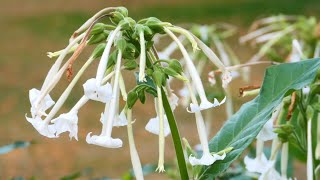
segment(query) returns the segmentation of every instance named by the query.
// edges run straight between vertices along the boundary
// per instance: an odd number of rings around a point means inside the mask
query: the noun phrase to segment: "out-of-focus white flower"
[[[267,171],[270,163],[274,163],[272,162],[267,160],[266,156],[262,153],[262,155],[255,158],[251,158],[247,156],[244,159],[244,163],[246,167],[246,168],[249,172],[253,172],[262,173]]]
[[[208,166],[212,164],[216,161],[218,160],[222,160],[226,157],[226,153],[225,153],[222,155],[221,156],[217,154],[213,154],[213,155],[209,153],[204,153],[200,159],[198,159],[195,157],[191,155],[189,158],[189,161],[192,166],[200,165],[204,165]]]
[[[71,140],[73,136],[77,141],[78,139],[78,114],[77,116],[78,111],[70,111],[70,112],[62,114],[58,117],[56,119],[52,120],[56,132],[56,136],[59,136],[61,133],[66,132],[68,131],[69,133],[70,140]]]
[[[175,110],[178,105],[178,103],[179,99],[177,95],[171,92],[171,93],[168,99],[169,101],[170,106],[173,112]]]
[[[214,86],[216,84],[216,80],[214,71],[210,71],[208,74],[208,80],[211,86]]]
[[[202,37],[200,37],[202,41],[208,41],[209,38],[208,33],[208,27],[204,25],[199,27],[200,35]]]
[[[86,138],[86,141],[88,144],[92,144],[108,148],[118,148],[122,147],[122,140],[118,139],[119,138],[114,139],[108,136],[100,135],[99,136],[97,135],[90,136],[92,132],[88,133],[88,134]]]
[[[214,107],[220,106],[221,104],[225,103],[226,99],[226,97],[224,97],[224,98],[220,103],[215,97],[214,102],[215,103],[212,103],[208,101],[202,101],[200,105],[201,106],[196,105],[192,103],[190,105],[190,110],[187,109],[188,112],[193,113],[203,110],[208,109]]]
[[[116,116],[113,122],[113,126],[118,127],[122,126],[126,126],[128,123],[126,116],[124,112],[124,110],[117,116]],[[104,116],[104,113],[101,113],[101,115],[100,122],[102,123],[106,122],[106,116]]]
[[[159,124],[159,118],[158,116],[154,118],[151,118],[145,127],[145,129],[149,132],[154,134],[159,135],[160,131]],[[168,120],[166,116],[164,116],[164,136],[168,136],[170,133],[171,132],[170,129],[168,122]]]
[[[97,85],[97,80],[94,78],[92,78],[88,80],[83,84],[84,92],[85,96],[92,100],[99,101],[105,103],[112,98],[112,86],[108,83],[104,85]]]
[[[259,176],[259,180],[281,180],[281,176],[280,175],[276,170],[274,167],[275,161],[271,161],[271,162],[267,164],[266,171],[262,172],[263,173]]]
[[[302,89],[302,93],[305,95],[309,94],[310,90],[310,88],[311,87],[307,86]]]
[[[27,121],[33,125],[33,126],[40,134],[49,138],[56,138],[57,136],[55,134],[55,129],[53,125],[49,125],[48,122],[44,121],[38,116],[37,116],[34,118],[29,118],[26,116]]]
[[[45,111],[55,104],[55,103],[52,99],[49,94],[46,95],[42,103],[41,105],[40,103],[40,107],[34,107],[36,106],[36,102],[39,97],[41,94],[42,93],[38,90],[34,88],[30,90],[29,91],[29,98],[31,106],[31,113],[33,118],[35,118],[37,116],[42,117],[40,116],[46,115]]]
[[[259,133],[256,138],[263,141],[266,141],[274,139],[277,135],[277,134],[272,131],[274,130],[273,125],[274,121],[278,118],[279,114],[282,109],[282,104],[280,104],[273,112],[271,117],[263,127]]]

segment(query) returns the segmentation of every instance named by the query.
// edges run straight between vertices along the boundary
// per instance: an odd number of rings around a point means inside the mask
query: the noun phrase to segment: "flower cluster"
[[[213,64],[217,66],[222,73],[222,84],[226,88],[232,77],[229,71],[209,47],[197,37],[187,30],[152,17],[136,21],[128,16],[128,10],[122,7],[107,8],[100,11],[84,23],[70,38],[68,46],[62,50],[47,54],[51,58],[58,57],[48,73],[40,90],[31,88],[29,95],[31,106],[31,117],[25,117],[41,135],[51,138],[57,138],[61,133],[69,132],[69,137],[78,140],[78,112],[88,101],[97,101],[104,104],[105,108],[101,115],[100,121],[102,124],[101,133],[96,135],[91,132],[87,133],[86,143],[108,148],[119,148],[124,145],[121,139],[112,137],[112,130],[114,126],[127,126],[131,158],[137,179],[143,179],[140,161],[134,143],[132,127],[132,110],[135,104],[139,99],[143,104],[146,99],[145,93],[151,94],[154,98],[156,113],[156,117],[151,119],[146,126],[146,130],[159,136],[159,151],[158,172],[164,171],[165,137],[170,134],[168,119],[164,110],[163,99],[169,99],[171,110],[175,109],[178,104],[178,98],[170,88],[170,78],[175,78],[184,82],[191,100],[188,111],[195,114],[196,123],[203,153],[200,159],[190,154],[189,161],[191,165],[211,165],[217,160],[225,159],[226,154],[219,155],[210,152],[202,111],[208,109],[219,106],[225,102],[226,98],[221,101],[214,99],[214,103],[208,100],[202,81],[190,54],[175,33],[179,34],[191,44],[193,54],[201,50]],[[100,58],[99,64],[96,72],[96,76],[89,79],[83,84],[83,95],[70,111],[57,116],[57,114],[69,96],[73,88],[93,61]],[[184,69],[179,61],[157,53],[153,40],[155,36],[160,34],[168,35],[183,55]],[[72,66],[85,47],[98,44],[92,54],[79,70],[73,78]],[[70,83],[56,102],[51,99],[50,94],[66,71]],[[138,83],[134,88],[127,92],[122,74],[124,70],[133,71]],[[111,24],[97,23],[100,19],[108,16]],[[124,107],[120,110],[120,95],[126,103]],[[64,60],[69,53],[73,55],[62,64]],[[134,72],[138,68],[138,73]],[[49,113],[45,112],[50,109]]]

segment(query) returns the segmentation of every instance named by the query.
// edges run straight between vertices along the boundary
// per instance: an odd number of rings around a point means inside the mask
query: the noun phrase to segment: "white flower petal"
[[[225,88],[226,88],[231,81],[232,80],[232,76],[230,72],[229,71],[225,71],[222,75],[221,79],[222,77],[222,87]]]
[[[52,100],[52,99],[49,94],[45,96],[43,101],[41,105],[40,103],[40,107],[35,108],[36,104],[35,104],[37,100],[41,94],[41,91],[38,90],[34,88],[30,90],[29,91],[29,98],[31,106],[31,111],[32,117],[35,117],[37,115],[44,115],[46,110],[48,109],[56,103]]]
[[[208,101],[202,101],[200,105],[201,106],[198,106],[192,103],[190,103],[190,110],[187,109],[187,110],[189,113],[193,113],[204,110],[214,107],[216,107],[222,105],[224,102],[225,104],[226,98],[225,96],[224,98],[220,103],[215,97],[214,102],[215,103],[212,103]]]
[[[39,117],[38,116],[34,118],[30,118],[26,116],[27,121],[33,125],[33,126],[40,134],[49,138],[57,138],[57,136],[55,134],[55,130],[53,125],[49,125]]]
[[[115,120],[113,122],[113,126],[117,126],[117,127],[121,126],[125,126],[129,124],[128,123],[124,110],[122,110],[119,116],[115,118]]]
[[[217,83],[216,82],[214,71],[210,71],[208,74],[208,80],[211,86],[213,86]]]
[[[246,167],[246,169],[250,172],[262,173],[268,170],[267,168],[270,166],[268,166],[271,162],[267,160],[266,156],[263,154],[262,153],[261,157],[254,158],[254,159],[247,156],[244,159],[244,163]]]
[[[66,132],[68,131],[69,133],[70,140],[71,140],[73,136],[77,141],[78,139],[78,119],[77,112],[71,112],[63,114],[62,114],[57,118],[51,121],[54,122],[54,126],[56,130],[56,136],[59,136],[61,133]]]
[[[95,78],[92,78],[88,80],[83,84],[84,92],[85,96],[92,100],[99,101],[105,103],[112,98],[112,86],[108,83],[104,85],[97,85],[97,82]]]
[[[178,103],[179,99],[177,95],[173,93],[172,92],[169,98],[168,98],[170,106],[173,112],[175,109],[178,105]]]
[[[121,148],[123,143],[121,139],[114,139],[110,137],[104,136],[98,136],[96,135],[90,136],[92,132],[91,132],[87,134],[86,141],[89,145],[90,144],[96,145],[108,148]]]
[[[267,121],[267,122],[263,127],[259,133],[256,138],[263,141],[266,141],[274,139],[277,135],[277,134],[273,132],[274,128],[273,127],[273,120],[272,118]]]
[[[275,161],[271,161],[267,164],[266,171],[262,172],[261,177],[260,175],[259,180],[281,180],[281,178],[280,174],[276,171],[274,167]]]
[[[151,118],[145,127],[145,129],[149,132],[153,134],[159,135],[160,128],[159,127],[159,118],[158,116],[155,118]],[[165,137],[169,135],[171,133],[170,128],[168,122],[168,120],[166,116],[164,116],[164,135]]]
[[[222,156],[221,154],[221,156],[216,154],[212,155],[210,153],[206,153],[199,159],[198,159],[195,157],[191,155],[189,158],[189,161],[192,166],[199,165],[204,165],[208,166],[212,164],[216,161],[219,160],[223,160],[226,156],[225,152]]]

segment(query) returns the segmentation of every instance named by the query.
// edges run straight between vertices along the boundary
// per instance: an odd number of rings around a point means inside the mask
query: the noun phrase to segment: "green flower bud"
[[[148,68],[148,69],[145,70],[145,72],[148,76],[152,76],[153,72],[153,70]]]
[[[155,83],[158,87],[161,87],[165,78],[165,77],[164,73],[159,70],[155,70],[152,75],[153,79]]]
[[[91,56],[95,59],[101,57],[105,48],[106,44],[107,43],[102,43],[98,45],[97,45],[93,52]]]
[[[116,43],[116,45],[121,52],[124,52],[126,48],[127,44],[125,39],[121,38],[122,39],[118,39]]]
[[[134,19],[133,21],[133,19],[129,17],[124,17],[126,18],[122,18],[124,19],[119,22],[119,23],[121,26],[123,30],[132,30],[135,26],[136,23]]]
[[[158,19],[154,17],[149,17],[151,18],[146,19],[145,25],[147,26],[155,33],[165,34],[164,29],[163,27],[166,26],[172,25],[169,23],[164,23]]]
[[[142,90],[138,92],[138,97],[141,103],[144,104],[146,100],[146,98],[144,90]]]
[[[132,109],[132,108],[138,99],[138,95],[135,91],[131,91],[128,93],[127,100],[127,105],[128,109]]]
[[[106,25],[103,23],[96,23],[92,29],[90,33],[90,35],[94,35],[102,33],[104,30]]]
[[[175,71],[179,74],[181,74],[183,71],[183,69],[179,61],[175,59],[172,59],[169,64],[169,67]]]
[[[138,65],[135,60],[128,60],[128,61],[124,63],[124,66],[126,70],[133,70],[137,68],[138,66]]]
[[[127,42],[126,48],[124,52],[123,53],[123,59],[133,60],[137,58],[139,56],[139,52],[135,46],[131,43],[129,43]]]
[[[111,15],[111,16],[110,20],[115,24],[117,24],[125,18],[128,17],[128,11],[127,9],[123,7],[121,7],[117,8],[114,12],[110,13]]]
[[[168,75],[174,77],[183,81],[188,82],[188,79],[187,79],[179,74],[173,69],[169,67],[167,67],[163,69],[163,72]]]
[[[106,40],[110,32],[108,31],[104,31],[103,33],[92,35],[87,44],[90,45],[96,44]]]

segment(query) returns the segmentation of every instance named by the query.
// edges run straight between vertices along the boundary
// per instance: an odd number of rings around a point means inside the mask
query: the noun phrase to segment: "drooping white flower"
[[[216,106],[216,102],[214,103],[210,103],[207,98],[205,92],[202,82],[198,73],[189,55],[184,47],[177,37],[167,28],[164,28],[164,30],[177,44],[180,50],[183,55],[186,62],[186,65],[188,69],[189,74],[191,78],[195,88],[201,100],[200,108],[198,108],[202,110],[206,109],[211,108]],[[199,46],[201,45],[198,42]],[[224,67],[222,63],[220,62],[222,65]]]
[[[178,105],[178,103],[179,99],[177,95],[171,92],[171,93],[168,99],[170,106],[173,112],[175,110]]]
[[[256,138],[259,140],[266,141],[274,139],[277,135],[277,134],[273,132],[274,128],[273,129],[273,124],[276,120],[278,117],[283,105],[281,103],[273,112],[271,117],[263,127],[259,133]]]
[[[126,126],[128,123],[126,116],[124,112],[124,110],[117,116],[116,116],[113,122],[113,126],[118,127],[122,126]],[[104,116],[104,113],[101,113],[101,115],[100,122],[102,123],[106,122],[106,116]]]
[[[267,160],[266,156],[262,153],[262,155],[255,158],[251,158],[247,156],[244,159],[244,163],[246,167],[246,169],[250,172],[262,173],[267,171],[270,163],[272,163],[272,162]]]
[[[265,169],[267,169],[259,176],[259,180],[282,180],[280,175],[279,172],[278,173],[274,167],[275,163],[275,161],[270,161],[272,162],[268,163]]]
[[[108,83],[104,85],[97,85],[97,80],[94,78],[92,78],[88,80],[83,84],[84,92],[85,96],[92,100],[99,101],[105,103],[112,98],[112,86]]]
[[[226,98],[225,96],[224,98],[220,103],[215,97],[214,102],[215,103],[212,103],[208,101],[202,101],[199,107],[199,105],[196,105],[192,103],[190,105],[190,110],[187,109],[188,112],[193,113],[201,111],[207,109],[214,107],[216,107],[222,105],[224,102],[225,104]]]
[[[33,125],[33,126],[40,134],[49,138],[56,138],[57,136],[55,134],[55,129],[53,125],[49,125],[48,122],[44,121],[38,116],[37,116],[34,118],[30,118],[26,116],[26,120]]]
[[[100,135],[95,135],[91,136],[91,132],[88,134],[86,140],[88,144],[92,144],[109,148],[118,148],[122,147],[122,140],[117,138],[115,140],[111,137],[114,120],[116,116],[117,106],[116,100],[118,96],[118,93],[120,93],[119,84],[120,72],[121,68],[122,52],[118,51],[117,59],[115,67],[115,74],[112,92],[112,97],[113,97],[110,102],[106,103],[106,104],[102,119],[104,120],[102,123],[102,131]]]
[[[42,103],[41,105],[40,103],[40,107],[34,107],[36,106],[36,102],[39,97],[41,93],[42,92],[34,88],[30,90],[29,91],[29,98],[31,106],[31,113],[33,118],[35,118],[37,116],[42,117],[40,116],[46,115],[45,111],[55,104],[55,103],[52,99],[49,94],[46,95]],[[38,110],[38,111],[36,110],[37,108]]]
[[[256,138],[261,140],[266,141],[271,140],[277,136],[277,134],[273,132],[274,128],[273,127],[273,122],[274,122],[272,118],[267,121],[267,122],[263,127],[259,133]]]
[[[58,117],[56,119],[52,120],[56,132],[56,136],[58,136],[62,133],[65,132],[69,132],[70,141],[71,140],[73,136],[78,142],[78,114],[77,116],[78,111],[70,111],[70,112],[62,114]]]
[[[123,142],[122,141],[122,140],[117,138],[115,139],[112,138],[106,135],[95,135],[91,136],[92,131],[90,134],[89,132],[86,138],[86,142],[89,144],[92,144],[108,148],[118,148],[122,147]]]
[[[226,157],[226,153],[225,153],[222,155],[221,156],[217,154],[213,154],[213,155],[209,153],[204,153],[200,159],[198,159],[195,157],[191,155],[190,154],[189,161],[192,166],[200,165],[204,165],[208,166],[212,164],[216,161],[218,160],[222,160]]]
[[[160,131],[159,124],[159,118],[158,116],[154,118],[151,118],[145,127],[145,129],[149,132],[154,134],[159,135]],[[169,135],[171,133],[170,128],[168,122],[168,120],[166,116],[164,116],[164,135],[165,137]]]
[[[139,40],[141,49],[140,50],[140,55],[139,72],[139,82],[146,82],[145,74],[146,60],[146,50],[145,43],[144,32],[142,29],[139,34]]]

